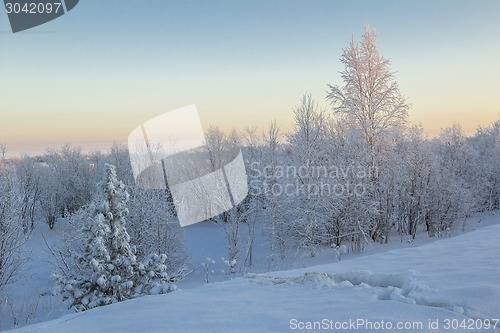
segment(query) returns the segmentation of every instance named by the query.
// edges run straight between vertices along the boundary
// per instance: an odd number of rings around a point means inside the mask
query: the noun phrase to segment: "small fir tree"
[[[66,299],[70,300],[70,304],[76,311],[80,311],[129,299],[141,294],[165,293],[176,289],[170,283],[165,262],[167,258],[166,254],[150,255],[140,262],[136,260],[135,249],[130,243],[130,237],[126,229],[127,203],[129,196],[123,183],[117,179],[114,166],[107,164],[105,179],[99,186],[97,197],[87,210],[88,214],[81,229],[84,241],[83,252],[72,251],[72,260],[73,266],[63,274],[57,274],[56,277]]]

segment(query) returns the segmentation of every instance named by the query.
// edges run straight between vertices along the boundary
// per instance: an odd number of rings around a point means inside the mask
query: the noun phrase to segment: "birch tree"
[[[296,215],[294,233],[299,240],[303,249],[307,250],[311,257],[316,256],[315,246],[319,244],[319,239],[324,233],[322,229],[324,225],[318,210],[318,196],[310,193],[311,189],[319,186],[317,176],[314,171],[314,165],[322,165],[320,155],[322,151],[321,146],[322,135],[324,134],[324,121],[325,115],[323,111],[318,110],[318,106],[310,94],[305,94],[298,105],[294,109],[294,131],[289,137],[291,164],[296,167],[296,173],[292,176],[298,180],[299,187],[294,198],[293,208]]]
[[[409,106],[400,92],[395,74],[390,68],[390,61],[381,55],[376,43],[377,35],[376,31],[366,26],[360,42],[358,42],[352,37],[348,47],[344,49],[340,60],[345,69],[340,73],[344,84],[340,86],[327,84],[329,89],[327,98],[332,104],[334,113],[348,118],[358,125],[363,134],[367,144],[374,153],[381,148],[382,137],[386,131],[392,127],[405,124],[408,114]]]
[[[377,33],[368,26],[365,26],[361,41],[357,43],[353,36],[348,46],[344,49],[340,60],[344,66],[344,70],[340,73],[343,82],[342,86],[329,84],[327,98],[331,103],[334,114],[356,125],[363,134],[370,155],[368,168],[375,170],[379,167],[379,160],[386,136],[391,129],[405,125],[408,114],[409,106],[401,93],[394,73],[390,68],[390,61],[381,54],[377,46]],[[376,178],[377,172],[373,172],[371,198],[378,203],[379,214],[374,214],[371,218],[373,227],[370,231],[371,237],[375,240],[385,233],[388,227],[385,220],[380,214],[383,209],[383,204],[380,197],[380,185]]]

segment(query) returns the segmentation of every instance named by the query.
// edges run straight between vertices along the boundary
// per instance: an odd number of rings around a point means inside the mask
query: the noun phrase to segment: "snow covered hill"
[[[229,281],[209,284],[203,287],[176,291],[170,294],[145,297],[62,317],[58,319],[21,328],[15,332],[266,332],[318,331],[347,332],[384,332],[388,331],[417,332],[500,332],[500,225],[493,225],[453,238],[445,239],[413,248],[399,249],[335,263],[288,271],[249,275]]]

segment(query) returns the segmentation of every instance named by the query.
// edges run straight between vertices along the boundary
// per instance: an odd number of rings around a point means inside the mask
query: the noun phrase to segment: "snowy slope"
[[[500,332],[500,323],[493,329],[477,329],[500,317],[500,225],[493,225],[453,238],[445,239],[418,247],[394,250],[335,263],[296,270],[253,275],[224,282],[209,284],[203,287],[176,291],[172,294],[145,297],[91,310],[83,313],[68,315],[55,320],[24,327],[14,332],[247,332],[285,332],[300,331],[301,326],[319,325],[328,332],[358,332],[389,331],[392,324],[392,331],[423,332]],[[446,323],[451,328],[465,324],[469,329],[446,329]],[[400,324],[413,326],[413,329],[396,329]],[[429,322],[440,325],[429,328]]]

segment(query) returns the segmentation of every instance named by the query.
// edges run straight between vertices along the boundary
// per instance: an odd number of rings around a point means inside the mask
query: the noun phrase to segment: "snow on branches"
[[[165,293],[175,290],[175,286],[171,285],[171,279],[167,273],[166,254],[152,254],[140,261],[136,257],[134,246],[130,244],[130,237],[126,229],[127,204],[129,196],[123,183],[117,179],[115,167],[106,163],[105,179],[98,187],[98,193],[92,204],[86,208],[82,215],[84,219],[80,230],[83,236],[83,250],[74,249],[71,253],[71,265],[55,274],[57,280],[65,298],[70,300],[70,306],[74,307],[76,311],[80,311],[129,299],[142,294],[152,294]]]

